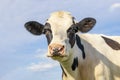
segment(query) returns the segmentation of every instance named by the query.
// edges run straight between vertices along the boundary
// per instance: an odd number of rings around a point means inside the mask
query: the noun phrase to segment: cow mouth
[[[62,58],[63,57],[67,57],[67,55],[47,55],[47,57],[54,57],[52,58],[57,57],[55,58],[60,57]]]
[[[64,54],[55,55],[49,54],[47,54],[47,57],[52,59],[55,60],[60,61],[64,61],[64,59],[67,59],[68,55],[64,53]]]
[[[67,58],[67,55],[63,55],[59,56],[47,56],[54,60],[60,61],[60,62]]]

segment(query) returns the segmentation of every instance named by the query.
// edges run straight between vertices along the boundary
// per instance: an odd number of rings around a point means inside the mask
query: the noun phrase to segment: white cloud
[[[42,49],[40,48],[38,49],[37,49],[35,53],[38,53],[34,56],[37,58],[46,58],[47,51],[47,47],[46,49]]]
[[[38,49],[35,51],[36,55],[35,53],[35,58],[39,58],[40,60],[41,61],[37,63],[35,62],[31,63],[30,65],[26,67],[27,70],[36,72],[39,71],[46,71],[50,69],[58,66],[58,62],[54,61],[51,59],[50,59],[46,56],[47,52],[47,49],[39,49],[41,48]]]
[[[35,71],[46,71],[47,70],[55,67],[58,66],[58,63],[37,63],[39,64],[32,63],[31,65],[27,67],[28,70]]]
[[[111,5],[110,10],[113,11],[117,9],[120,9],[120,3],[115,3]]]

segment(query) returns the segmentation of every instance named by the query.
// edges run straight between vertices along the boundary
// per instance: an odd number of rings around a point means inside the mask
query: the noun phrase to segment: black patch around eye
[[[72,49],[75,43],[75,33],[79,31],[78,30],[75,24],[74,24],[72,25],[71,26],[67,31],[67,35],[69,39],[69,42],[71,46]]]
[[[51,32],[49,31],[47,31],[46,34],[46,36],[48,44],[49,45],[52,40],[53,37]]]
[[[69,39],[69,42],[71,46],[72,49],[75,43],[75,33],[69,32],[68,31],[67,35]]]
[[[80,49],[81,49],[83,58],[84,60],[86,56],[85,53],[83,43],[82,45],[81,40],[79,36],[77,34],[76,37],[76,43],[79,48]]]
[[[46,23],[44,28],[43,32],[46,36],[48,44],[49,45],[52,40],[53,37],[51,29],[51,25],[48,23]]]

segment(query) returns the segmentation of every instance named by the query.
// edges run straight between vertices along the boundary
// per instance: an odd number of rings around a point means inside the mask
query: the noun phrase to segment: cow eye
[[[70,39],[72,39],[77,31],[77,30],[78,29],[74,28],[73,24],[67,31],[67,37]]]
[[[74,24],[67,30],[67,34],[69,32],[74,33],[78,32],[78,26],[77,28],[75,24]]]

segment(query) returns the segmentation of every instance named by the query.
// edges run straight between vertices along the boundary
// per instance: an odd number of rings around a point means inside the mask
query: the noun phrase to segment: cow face
[[[71,13],[60,11],[59,12],[55,12],[51,14],[50,18],[46,21],[45,25],[39,23],[35,21],[30,21],[25,24],[26,29],[30,32],[35,35],[39,35],[43,34],[47,36],[46,37],[48,42],[48,52],[47,56],[52,57],[54,59],[58,59],[58,58],[60,59],[67,58],[71,53],[72,48],[74,47],[76,36],[75,34],[79,31],[81,31],[83,33],[87,32],[92,29],[96,22],[96,20],[92,18],[86,18],[82,20],[79,22],[75,22],[74,18],[69,14]]]

